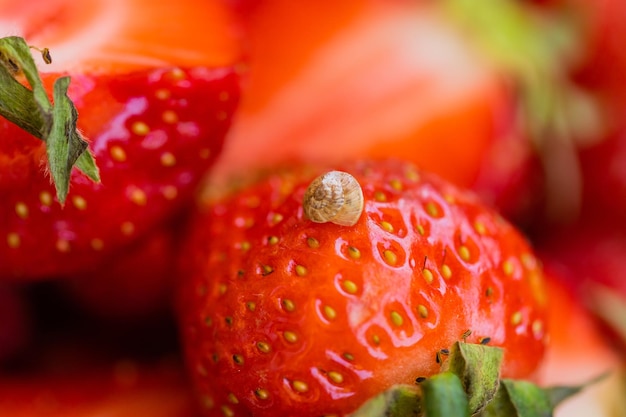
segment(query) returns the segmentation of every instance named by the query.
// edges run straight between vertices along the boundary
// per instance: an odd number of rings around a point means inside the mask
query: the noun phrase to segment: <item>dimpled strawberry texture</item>
[[[90,142],[89,149],[94,155],[100,171],[101,183],[94,183],[75,168],[72,174],[69,195],[64,207],[56,200],[54,187],[47,175],[44,144],[5,120],[0,120],[0,183],[0,277],[37,278],[74,273],[93,267],[115,251],[121,250],[189,204],[197,185],[220,153],[239,95],[239,75],[231,68],[196,67],[192,68],[166,67],[136,71],[120,75],[73,75],[69,93],[79,112],[78,127]],[[50,84],[55,78],[53,74],[45,74],[45,81]]]
[[[355,227],[313,223],[303,216],[302,199],[308,183],[323,171],[278,173],[234,196],[205,203],[196,221],[183,262],[189,274],[181,296],[181,328],[188,365],[206,416],[342,415],[353,411],[369,397],[397,383],[413,384],[416,378],[440,371],[437,352],[468,335],[466,341],[504,347],[503,377],[531,377],[542,360],[547,338],[543,276],[540,265],[524,237],[495,212],[483,206],[475,197],[409,165],[398,161],[360,162],[339,167],[355,176],[363,187],[365,210]]]

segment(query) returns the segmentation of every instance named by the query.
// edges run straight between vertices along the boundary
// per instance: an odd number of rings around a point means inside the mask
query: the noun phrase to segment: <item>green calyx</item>
[[[76,125],[78,113],[67,94],[71,77],[61,77],[56,80],[53,87],[53,103],[48,97],[31,54],[31,49],[21,37],[5,37],[0,40],[0,115],[29,133],[45,142],[47,151],[49,170],[56,189],[58,199],[61,204],[65,202],[69,189],[71,170],[76,167],[94,181],[99,182],[99,173],[94,158],[88,150],[88,144],[77,129]],[[27,88],[15,78],[23,74],[31,88]],[[41,54],[45,62],[50,63],[49,50],[43,49]]]
[[[585,388],[587,384],[579,386],[542,388],[528,381],[499,378],[503,353],[502,349],[485,345],[456,342],[450,350],[448,359],[443,363],[441,373],[425,378],[418,378],[415,386],[397,385],[369,400],[349,417],[456,417],[550,417],[558,404]],[[588,383],[597,382],[598,378]]]

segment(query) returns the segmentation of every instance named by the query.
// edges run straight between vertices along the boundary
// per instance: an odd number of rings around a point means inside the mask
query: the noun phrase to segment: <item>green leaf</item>
[[[521,417],[552,417],[553,407],[551,401],[546,391],[531,382],[519,380],[502,379],[501,384],[501,388],[492,402],[487,407],[484,417],[496,417],[500,416]]]
[[[451,347],[450,356],[446,364],[447,370],[457,375],[461,381],[464,389],[468,396],[469,406],[472,415],[476,414],[482,411],[488,402],[492,400],[496,393],[499,385],[500,375],[500,371],[503,355],[502,349],[479,344],[472,344],[457,342]]]
[[[399,385],[391,388],[369,400],[349,417],[417,417],[422,416],[420,400],[420,391],[418,387],[403,385]]]
[[[67,196],[72,169],[77,162],[80,170],[94,181],[99,181],[99,174],[93,157],[87,150],[88,144],[76,129],[77,110],[67,95],[70,77],[61,77],[55,81],[53,93],[54,105],[52,104],[44,87],[29,47],[22,37],[7,37],[0,40],[0,115],[46,143],[50,172],[56,188],[58,200],[63,204]],[[19,74],[24,76],[33,90],[26,89],[15,77]],[[48,50],[43,48],[44,61],[49,62]]]
[[[469,407],[468,399],[460,379],[453,372],[443,372],[425,380],[421,384],[423,392],[423,406],[425,411],[425,415],[429,417],[469,417],[471,414]]]

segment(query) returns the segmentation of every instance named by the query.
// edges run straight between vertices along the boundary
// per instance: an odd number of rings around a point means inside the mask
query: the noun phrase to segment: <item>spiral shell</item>
[[[311,221],[319,223],[331,222],[339,225],[348,226],[352,226],[357,223],[363,211],[364,205],[363,193],[360,185],[356,179],[351,175],[345,172],[337,171],[330,171],[314,179],[307,189],[304,196],[303,203],[304,213]]]

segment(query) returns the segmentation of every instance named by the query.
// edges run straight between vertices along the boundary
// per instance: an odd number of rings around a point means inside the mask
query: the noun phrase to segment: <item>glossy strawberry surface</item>
[[[3,140],[0,144],[0,188],[4,201],[0,209],[0,276],[39,277],[75,272],[91,265],[111,251],[123,247],[173,215],[189,201],[197,185],[220,151],[238,98],[238,76],[232,69],[199,67],[188,69],[169,67],[112,76],[75,76],[70,93],[80,113],[79,127],[91,141],[90,148],[98,162],[102,182],[94,183],[78,171],[73,172],[70,194],[66,206],[61,206],[56,200],[53,186],[44,174],[43,143],[3,119],[0,123]]]
[[[364,161],[337,167],[354,175],[363,187],[365,210],[354,227],[314,223],[303,216],[302,199],[309,182],[322,171],[316,169],[279,172],[232,196],[205,202],[191,228],[191,236],[182,261],[189,274],[182,288],[180,324],[188,366],[207,416],[342,415],[352,411],[372,395],[396,383],[413,383],[416,377],[434,374],[440,369],[440,350],[463,338],[505,348],[504,376],[531,377],[541,360],[546,342],[545,315],[546,302],[541,269],[525,239],[506,221],[478,201],[476,197],[408,164],[392,160],[375,162]]]

